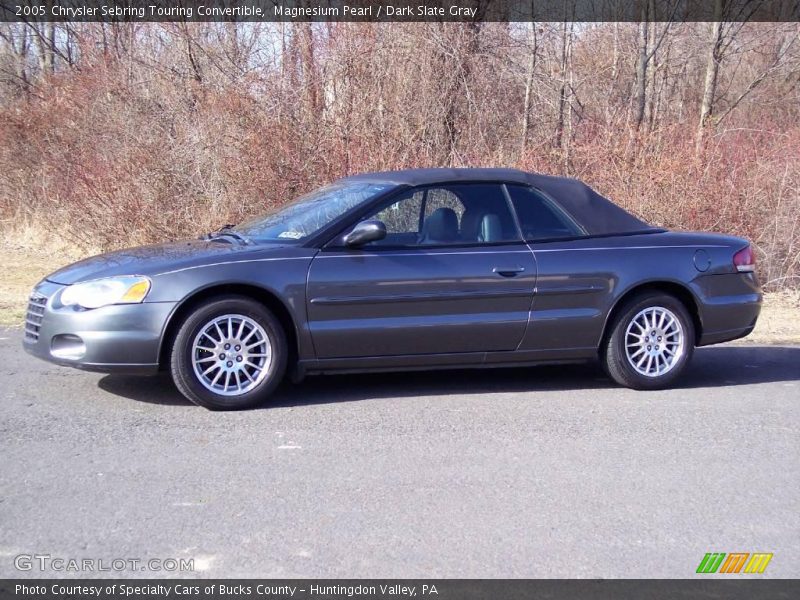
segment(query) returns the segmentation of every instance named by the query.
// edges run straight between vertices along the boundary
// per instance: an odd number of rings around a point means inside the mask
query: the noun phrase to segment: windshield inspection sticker
[[[279,238],[300,239],[303,237],[303,234],[299,232],[293,231],[284,231],[286,232],[281,232],[278,236]]]

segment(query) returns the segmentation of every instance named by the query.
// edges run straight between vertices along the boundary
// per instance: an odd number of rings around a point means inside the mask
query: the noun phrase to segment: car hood
[[[46,277],[51,282],[62,284],[72,284],[95,279],[120,275],[155,275],[174,269],[225,260],[234,255],[245,255],[253,253],[262,253],[266,249],[279,247],[252,245],[247,246],[237,243],[228,243],[224,241],[194,240],[181,241],[136,247],[102,254],[85,259],[62,268]]]

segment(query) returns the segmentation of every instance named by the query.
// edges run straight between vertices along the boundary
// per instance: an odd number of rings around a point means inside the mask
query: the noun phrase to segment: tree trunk
[[[718,19],[712,23],[710,37],[710,47],[707,61],[703,93],[701,101],[700,114],[695,143],[695,152],[698,157],[704,148],[708,128],[712,126],[712,120],[714,109],[720,65],[722,58],[724,37],[721,19],[722,13],[722,0],[715,0],[715,15]]]
[[[644,120],[646,111],[647,97],[648,51],[649,25],[646,19],[647,12],[645,7],[642,11],[644,18],[639,26],[638,59],[637,57],[636,79],[635,110],[634,124],[637,131]]]
[[[480,23],[472,21],[467,24],[464,33],[466,39],[460,39],[458,31],[446,26],[440,28],[443,39],[447,39],[448,33],[454,37],[453,47],[456,47],[452,62],[448,61],[448,54],[440,54],[440,65],[447,71],[449,66],[451,70],[446,76],[443,72],[443,80],[448,76],[452,78],[442,97],[442,101],[445,107],[444,121],[446,133],[446,139],[443,155],[444,164],[451,166],[459,164],[459,142],[462,132],[459,116],[459,107],[467,93],[471,75],[471,64],[472,58],[477,52],[480,46]],[[466,120],[470,117],[468,113]]]
[[[528,135],[532,97],[532,89],[538,50],[538,40],[535,23],[531,23],[532,36],[533,40],[533,48],[531,49],[527,73],[525,91],[523,106],[522,125],[520,149],[520,158],[524,158],[527,149]]]
[[[571,29],[568,36],[567,22],[565,20],[562,25],[561,53],[560,60],[560,83],[558,99],[558,114],[554,142],[554,148],[563,148],[563,143],[567,101],[567,76],[568,54],[570,50],[570,45]]]
[[[305,108],[309,114],[314,115],[318,112],[319,103],[318,86],[316,71],[313,31],[311,22],[303,22],[295,24],[299,35],[300,56],[304,95]]]
[[[647,97],[645,113],[645,120],[648,132],[652,131],[655,126],[657,94],[657,84],[659,67],[658,58],[658,49],[656,45],[656,40],[658,39],[657,22],[651,22],[648,36],[652,48],[648,54],[648,85],[649,93]],[[653,0],[650,0],[651,10],[655,11],[652,7]]]
[[[55,71],[55,46],[56,42],[55,27],[55,22],[49,22],[46,27],[45,61],[45,68],[47,72],[52,73]]]

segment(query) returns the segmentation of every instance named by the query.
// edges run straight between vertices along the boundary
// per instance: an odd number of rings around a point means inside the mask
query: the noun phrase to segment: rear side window
[[[550,199],[534,189],[526,186],[518,185],[508,185],[507,188],[519,220],[525,241],[532,241],[573,237],[585,235],[584,231]]]

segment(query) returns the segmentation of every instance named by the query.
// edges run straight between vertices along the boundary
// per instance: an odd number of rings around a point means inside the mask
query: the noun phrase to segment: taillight
[[[733,257],[733,263],[738,272],[753,272],[755,269],[755,256],[752,250],[752,247],[748,245],[747,247],[737,252]]]

